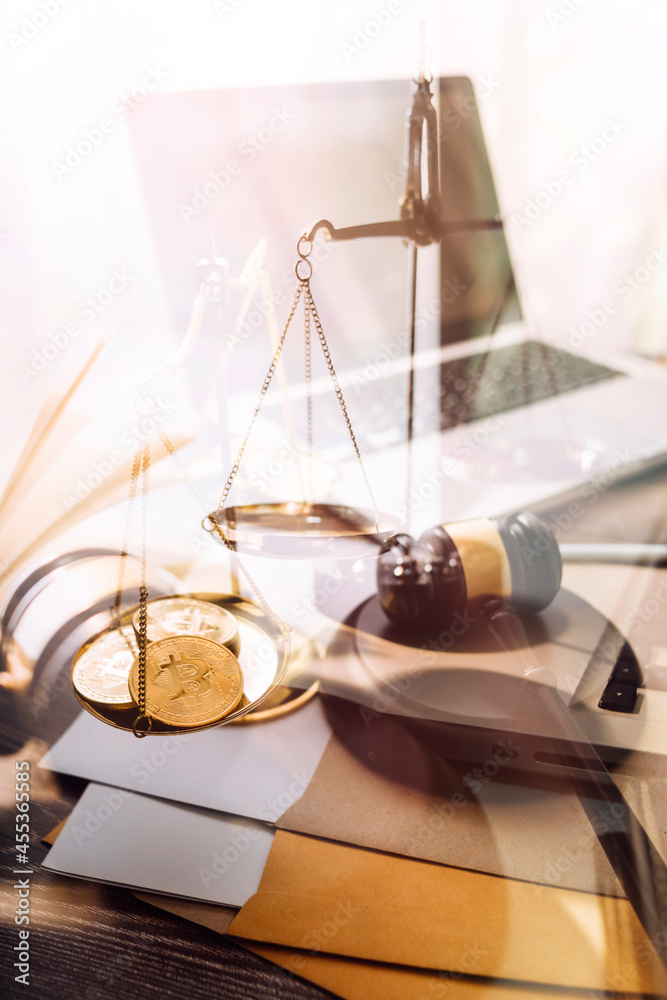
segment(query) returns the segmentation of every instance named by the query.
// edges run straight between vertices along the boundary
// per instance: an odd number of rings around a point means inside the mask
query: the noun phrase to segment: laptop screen
[[[227,334],[236,328],[243,365],[236,385],[252,387],[265,372],[268,352],[264,299],[272,296],[277,320],[282,326],[294,288],[293,268],[298,236],[318,219],[327,218],[337,227],[397,219],[405,185],[404,153],[406,125],[413,87],[410,81],[373,81],[239,89],[153,95],[130,119],[131,134],[175,333],[186,330],[198,284],[197,262],[210,255],[213,237],[218,255],[228,261],[230,278],[238,278],[259,240],[266,240],[263,260],[264,281],[249,304],[242,289],[231,286],[222,317]],[[311,286],[340,371],[360,369],[377,370],[407,350],[408,249],[399,238],[389,238],[327,243],[319,236],[314,251],[315,275]],[[427,246],[419,252],[417,352],[486,333],[504,296],[503,319],[519,315],[503,230],[487,232],[448,234],[439,246]],[[438,133],[443,220],[494,218],[498,206],[471,83],[466,78],[445,78],[433,86],[435,103],[440,104]]]
[[[440,246],[441,342],[446,344],[489,333],[497,314],[500,322],[519,320],[520,311],[505,234],[501,228],[477,232],[445,233]],[[495,219],[500,214],[492,173],[480,122],[474,90],[468,78],[444,78],[439,81],[439,141],[441,204],[441,218],[448,223]]]

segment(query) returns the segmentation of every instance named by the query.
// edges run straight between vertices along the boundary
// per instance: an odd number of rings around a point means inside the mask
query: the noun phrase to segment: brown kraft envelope
[[[435,1000],[446,996],[453,1000],[528,1000],[525,983],[515,984],[472,978],[456,973],[438,972],[354,959],[340,956],[242,940],[243,947],[296,975],[349,1000]],[[136,897],[146,903],[223,934],[239,910],[154,894],[134,892]],[[560,990],[531,984],[530,991],[531,1000],[547,1000],[563,996]],[[590,1000],[590,991],[568,991],[567,996],[573,1000]],[[475,960],[472,952],[468,961]]]
[[[656,993],[667,991],[667,975],[627,900],[532,884],[347,846],[279,831],[274,840],[258,892],[246,903],[228,929],[232,936],[312,951],[433,970],[581,989]]]
[[[512,754],[520,765],[523,749],[521,735],[510,736],[507,747],[489,738],[485,763],[480,768],[444,762],[400,728],[400,720],[370,712],[368,718],[369,753],[354,755],[334,732],[306,791],[277,821],[278,828],[431,861],[544,884],[620,896],[625,896],[576,794],[571,790],[530,787],[530,777],[522,787],[503,765]],[[667,585],[667,573],[641,567],[572,565],[565,567],[564,582],[585,600],[593,595],[596,608],[625,631],[629,630],[641,663],[650,663],[651,650],[664,631],[660,614],[640,629],[628,627],[628,616],[638,618],[631,609],[662,583]],[[614,769],[614,780],[667,863],[667,757],[631,754]],[[370,745],[371,731],[379,726],[395,728],[389,743],[404,763],[409,780],[383,772],[380,756]]]
[[[411,771],[423,775],[422,787],[410,787],[382,774],[374,760],[360,761],[334,733],[303,796],[276,821],[279,828],[448,865],[550,885],[620,896],[624,892],[575,793],[571,791],[528,787],[502,780],[502,763],[490,777],[471,765],[443,763],[408,734],[400,732],[395,719],[386,716],[381,725],[397,730],[394,744],[404,759],[412,761]],[[509,747],[497,746],[498,761],[521,748],[521,737],[511,737]]]

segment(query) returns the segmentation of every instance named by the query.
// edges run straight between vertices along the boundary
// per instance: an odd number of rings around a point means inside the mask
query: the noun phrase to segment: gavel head
[[[552,601],[560,587],[562,566],[558,544],[551,530],[533,513],[524,512],[497,519],[478,519],[437,526],[424,532],[417,541],[407,534],[397,534],[383,544],[378,561],[377,582],[380,601],[387,616],[392,622],[402,625],[444,625],[457,613],[472,608],[488,597],[498,597],[507,601],[520,613],[540,611]]]

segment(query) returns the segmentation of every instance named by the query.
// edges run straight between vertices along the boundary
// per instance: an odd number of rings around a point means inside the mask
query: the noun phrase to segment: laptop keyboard
[[[504,413],[524,405],[578,389],[617,376],[621,373],[581,357],[531,339],[516,345],[453,360],[442,366],[440,380],[444,411],[441,419],[440,430],[449,429],[459,424]]]
[[[415,437],[508,412],[517,408],[618,376],[623,373],[533,339],[521,343],[454,359],[428,370],[417,370],[415,378],[413,433]],[[343,392],[361,452],[367,454],[405,440],[408,411],[408,375],[402,373],[370,380],[355,377]],[[323,393],[313,398],[313,424],[316,447],[344,446],[346,452],[349,444],[338,402],[332,389],[331,393]],[[305,406],[296,406],[294,415],[298,435],[305,436]]]

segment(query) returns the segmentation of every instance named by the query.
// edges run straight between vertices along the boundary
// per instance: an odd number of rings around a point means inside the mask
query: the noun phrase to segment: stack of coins
[[[147,610],[145,710],[152,723],[151,732],[164,732],[204,728],[213,725],[247,702],[243,693],[243,673],[236,655],[240,647],[238,624],[234,615],[217,605],[187,597],[175,597],[149,602]],[[72,666],[72,683],[79,700],[97,716],[121,728],[132,729],[139,710],[139,620],[136,612],[121,620],[120,626],[104,633],[83,647],[77,655]]]
[[[129,688],[129,678],[130,670],[138,652],[136,639],[131,628],[121,627],[104,633],[83,647],[75,658],[72,669],[72,683],[79,697],[99,709],[123,711],[131,710],[135,707]]]
[[[197,728],[209,726],[222,719],[237,706],[243,696],[243,674],[238,660],[228,648],[204,636],[178,635],[151,642],[146,648],[146,712],[149,717],[178,728]],[[133,700],[138,706],[139,674],[139,662],[137,657],[130,670],[129,685]]]
[[[238,623],[234,615],[217,605],[204,601],[187,597],[169,597],[149,602],[147,609],[147,641],[151,642],[178,635],[199,635],[226,646],[234,655],[238,655],[240,643]],[[139,610],[133,616],[133,625],[136,635],[139,636]]]

